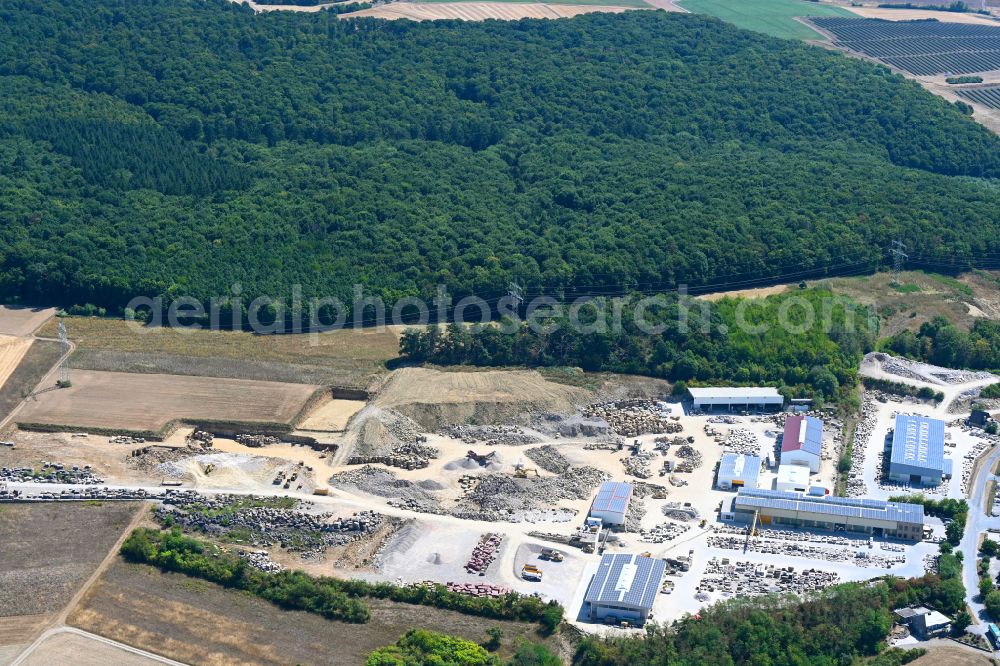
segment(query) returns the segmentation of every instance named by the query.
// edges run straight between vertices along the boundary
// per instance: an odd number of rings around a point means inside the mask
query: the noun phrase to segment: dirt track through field
[[[489,19],[514,20],[525,18],[545,18],[549,19],[566,18],[593,12],[616,13],[643,8],[590,5],[570,5],[535,3],[503,2],[475,2],[433,3],[425,4],[396,2],[355,12],[339,15],[344,19],[350,18],[373,17],[387,19],[408,19],[417,21],[447,19],[457,19],[471,21],[481,21]]]
[[[17,367],[34,341],[30,338],[21,338],[4,335],[0,335],[0,387],[3,387],[7,380]]]
[[[72,387],[39,393],[26,403],[17,416],[18,422],[60,425],[76,428],[114,428],[138,431],[159,430],[172,420],[191,419],[289,423],[318,387],[312,385],[151,374],[147,375],[94,371],[74,371],[71,377]]]

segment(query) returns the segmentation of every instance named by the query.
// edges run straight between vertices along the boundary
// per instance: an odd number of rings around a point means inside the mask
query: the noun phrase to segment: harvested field
[[[62,355],[60,343],[44,340],[35,340],[22,356],[19,363],[7,377],[0,390],[0,418],[4,418],[23,400],[31,394],[47,374],[51,371]]]
[[[159,431],[172,421],[185,419],[266,423],[290,423],[318,388],[310,385],[162,375],[147,375],[90,371],[78,371],[72,374],[72,387],[37,394],[18,415],[18,422],[85,428],[101,428],[151,432]]]
[[[504,631],[504,651],[507,655],[520,637],[535,637],[535,626],[522,623],[494,621],[438,609],[379,600],[366,600],[373,614],[370,624],[357,625],[328,621],[316,615],[295,611],[284,611],[266,601],[179,574],[163,573],[149,566],[128,564],[119,560],[112,565],[70,617],[68,623],[92,632],[187,663],[210,664],[254,663],[259,664],[361,664],[368,652],[396,641],[408,628],[426,628],[482,642],[489,626],[499,625]]]
[[[145,327],[137,332],[131,323],[123,320],[76,317],[66,317],[61,320],[66,324],[70,339],[78,345],[71,364],[85,369],[279,380],[290,382],[364,388],[385,372],[384,363],[398,355],[398,331],[391,329],[340,330],[322,334],[266,335],[227,331],[183,331],[174,329]],[[56,337],[56,321],[50,321],[39,333],[47,336]]]
[[[36,308],[25,306],[0,305],[0,334],[18,336],[30,336],[47,322],[55,316],[55,308]]]
[[[2,387],[20,363],[33,343],[33,339],[29,338],[21,338],[5,335],[0,335],[0,387]]]
[[[968,23],[1000,26],[1000,23],[986,16],[968,13],[912,9],[899,9],[868,7],[857,7],[851,6],[844,9],[865,18],[873,18],[893,21],[924,20],[930,19],[950,23]]]
[[[937,666],[943,664],[950,666],[989,666],[996,663],[989,654],[972,648],[967,648],[948,646],[936,646],[927,648],[927,654],[911,662],[912,666]]]
[[[121,648],[94,638],[71,631],[63,631],[49,636],[30,653],[22,662],[25,666],[48,666],[52,664],[67,664],[71,663],[75,666],[153,666],[162,662]]]
[[[727,291],[715,292],[697,296],[696,298],[712,302],[720,300],[724,298],[761,298],[786,292],[790,285],[774,285],[767,287]]]
[[[383,384],[373,402],[379,408],[390,408],[416,421],[428,432],[436,431],[446,425],[457,423],[500,423],[523,419],[526,415],[544,412],[572,413],[579,405],[591,402],[594,396],[590,391],[548,381],[537,371],[444,372],[422,368],[405,368],[392,373]]]
[[[364,401],[334,399],[322,404],[310,413],[306,419],[299,424],[299,429],[316,431],[337,432],[345,430],[348,422],[352,416],[361,410],[365,405]]]
[[[395,2],[364,10],[338,15],[343,19],[370,17],[386,19],[406,19],[420,21],[428,20],[455,19],[471,21],[481,21],[489,19],[514,20],[526,18],[549,19],[566,18],[594,12],[617,13],[640,8],[602,5],[572,5],[512,2],[436,2],[427,4],[404,2]]]
[[[74,504],[41,504],[5,504],[0,508],[0,596],[4,601],[0,606],[0,616],[19,616],[53,612],[61,609],[105,557],[140,506],[136,503]]]

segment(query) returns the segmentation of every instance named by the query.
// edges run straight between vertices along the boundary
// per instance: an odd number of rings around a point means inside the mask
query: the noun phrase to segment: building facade
[[[730,411],[736,409],[762,411],[778,411],[784,406],[784,398],[774,387],[711,387],[709,388],[689,388],[688,390],[695,410],[704,411]]]
[[[717,477],[717,485],[720,489],[727,490],[744,487],[751,488],[757,488],[762,462],[760,457],[729,452],[725,452],[722,456]]]
[[[924,511],[922,505],[892,502],[882,500],[813,495],[773,490],[761,490],[743,489],[734,497],[729,512],[724,511],[725,517],[738,522],[752,523],[756,513],[759,524],[866,534],[877,537],[888,537],[917,542],[923,538]]]
[[[666,563],[661,559],[656,559],[634,554],[616,553],[603,555],[597,571],[591,580],[585,596],[583,614],[593,622],[626,621],[640,627],[649,617],[665,571]]]

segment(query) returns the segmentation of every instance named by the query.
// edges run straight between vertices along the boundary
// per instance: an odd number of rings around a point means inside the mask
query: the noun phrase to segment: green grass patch
[[[835,16],[858,17],[846,9],[797,0],[684,0],[681,5],[692,12],[714,16],[742,28],[778,37],[789,39],[809,40],[822,38],[821,34],[796,20],[796,17],[821,16]]]
[[[931,279],[952,290],[970,298],[974,296],[974,290],[968,285],[953,277],[932,273],[925,272],[926,276]]]
[[[910,283],[900,284],[895,283],[891,283],[890,286],[893,289],[901,293],[918,293],[922,291],[918,285]]]

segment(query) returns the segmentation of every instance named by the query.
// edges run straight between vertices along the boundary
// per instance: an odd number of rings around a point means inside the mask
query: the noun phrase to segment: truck
[[[523,565],[521,574],[523,579],[527,580],[540,582],[542,580],[543,574],[542,570],[533,565],[526,564]]]
[[[543,548],[539,556],[541,559],[550,560],[554,562],[562,562],[564,559],[564,555],[560,552],[554,549],[548,548]]]

